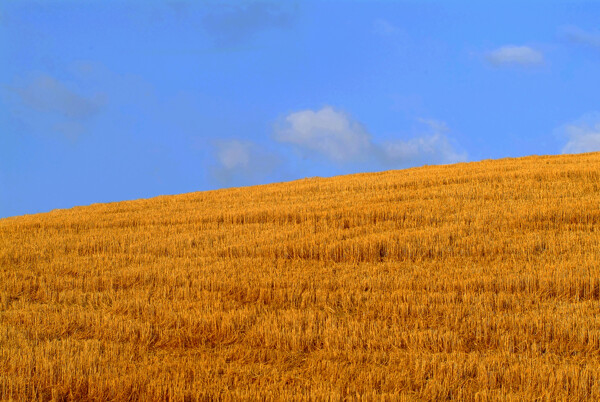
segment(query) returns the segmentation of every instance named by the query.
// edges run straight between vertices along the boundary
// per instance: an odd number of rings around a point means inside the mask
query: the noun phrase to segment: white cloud
[[[467,154],[458,152],[454,148],[447,137],[441,133],[434,133],[413,138],[407,141],[397,141],[384,144],[382,148],[388,164],[398,164],[402,165],[409,164],[447,164],[467,161]]]
[[[466,152],[460,152],[456,150],[451,141],[445,134],[450,130],[445,122],[432,119],[417,118],[417,121],[427,126],[428,130],[415,137],[405,141],[399,140],[388,142],[381,147],[386,163],[394,165],[398,165],[437,164],[446,164],[462,162],[468,160]]]
[[[567,125],[562,129],[568,140],[561,152],[565,154],[570,154],[600,151],[600,113],[593,113],[595,114],[590,114],[575,122]]]
[[[233,140],[224,140],[215,142],[217,166],[213,166],[212,173],[213,177],[222,182],[229,182],[236,179],[253,180],[270,173],[276,168],[279,163],[278,158],[272,153],[266,151],[253,142],[231,139]]]
[[[236,140],[232,140],[228,141],[225,141],[218,143],[217,159],[222,166],[227,169],[243,168],[247,168],[250,162],[250,144],[241,142]]]
[[[337,111],[331,107],[326,106],[317,111],[307,110],[292,113],[287,116],[283,125],[275,129],[275,139],[280,142],[292,144],[303,150],[320,154],[336,162],[343,162],[360,159],[371,146],[370,135],[362,125],[343,112]]]
[[[291,144],[309,154],[315,153],[337,163],[363,161],[386,167],[403,167],[418,164],[442,164],[459,162],[467,160],[467,154],[456,151],[451,141],[446,135],[448,128],[444,122],[428,119],[417,119],[427,126],[427,130],[408,140],[394,140],[381,144],[374,142],[365,127],[347,114],[327,106],[317,111],[308,110],[292,113],[286,117],[284,127],[276,128],[275,137],[278,141]]]
[[[593,32],[587,32],[577,27],[573,26],[563,27],[562,31],[563,35],[570,41],[574,43],[577,43],[600,49],[600,32],[597,31]]]
[[[543,53],[528,46],[522,46],[506,45],[487,53],[486,56],[487,61],[493,65],[497,66],[508,65],[517,65],[526,66],[539,65],[544,63],[544,57]]]

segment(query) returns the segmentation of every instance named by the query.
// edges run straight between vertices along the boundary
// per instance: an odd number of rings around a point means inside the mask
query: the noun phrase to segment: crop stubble
[[[600,401],[600,153],[576,155],[520,158],[335,177],[88,206],[0,220],[0,399],[85,400],[331,399],[363,397],[371,399],[583,399]]]

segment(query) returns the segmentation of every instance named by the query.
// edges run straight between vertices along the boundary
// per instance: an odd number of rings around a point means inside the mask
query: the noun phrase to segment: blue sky
[[[80,205],[323,176],[537,154],[578,153],[600,151],[600,2],[556,1],[489,2],[415,1],[281,1],[48,1],[6,0],[0,3],[0,218]]]

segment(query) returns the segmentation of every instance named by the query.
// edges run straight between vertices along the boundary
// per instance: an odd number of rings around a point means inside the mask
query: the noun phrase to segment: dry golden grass
[[[578,155],[521,158],[336,177],[89,206],[0,220],[0,398],[4,400],[64,400],[351,399],[362,397],[367,399],[552,400],[600,400],[600,153]]]

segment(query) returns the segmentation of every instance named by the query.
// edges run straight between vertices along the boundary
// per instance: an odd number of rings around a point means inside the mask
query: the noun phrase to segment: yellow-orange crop
[[[600,400],[600,153],[577,155],[521,158],[383,172],[197,193],[83,207],[0,220],[0,400],[84,400],[333,399],[364,397],[368,399],[485,399]]]

